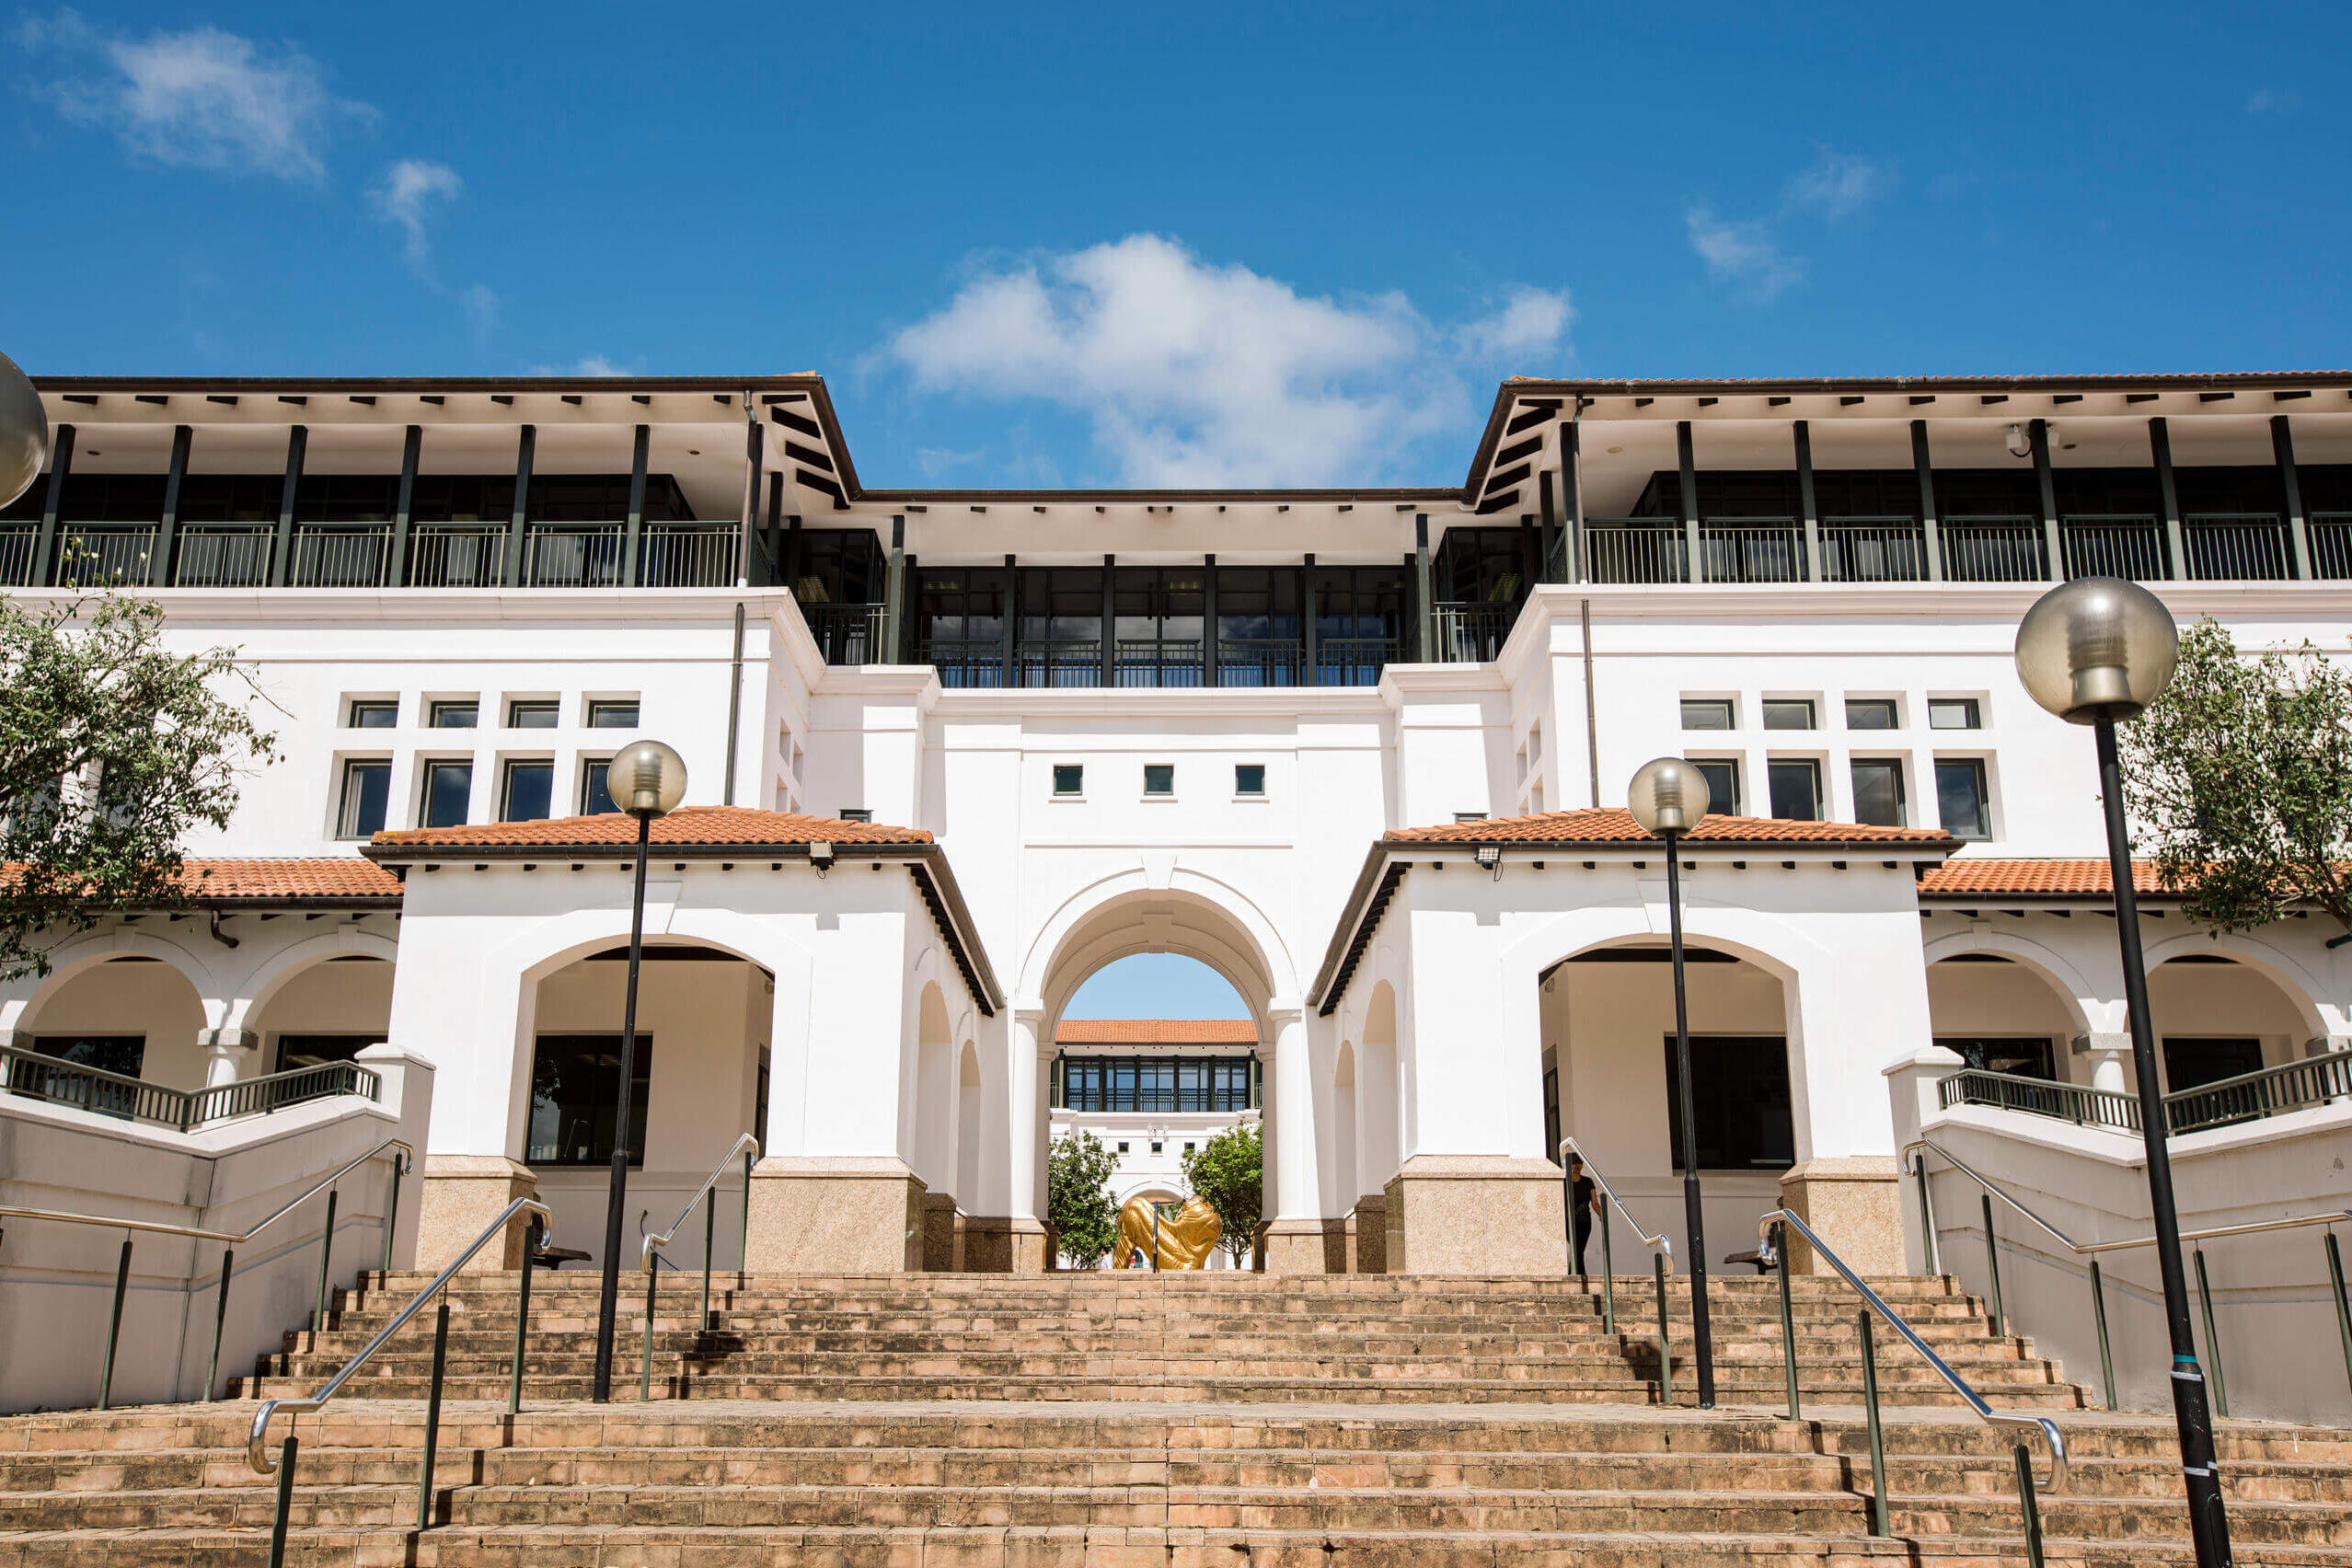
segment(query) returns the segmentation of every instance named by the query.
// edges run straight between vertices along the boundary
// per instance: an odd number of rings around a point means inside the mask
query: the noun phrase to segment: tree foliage
[[[1116,1155],[1090,1133],[1081,1131],[1053,1141],[1048,1164],[1048,1222],[1058,1235],[1060,1251],[1083,1269],[1094,1269],[1118,1240],[1117,1215],[1109,1196],[1108,1185],[1116,1167]]]
[[[2185,913],[2219,931],[2244,931],[2277,919],[2297,903],[2317,905],[2352,932],[2352,886],[2346,872],[2352,859],[2352,675],[2309,643],[2242,655],[2225,628],[2207,618],[2184,633],[2173,681],[2155,704],[2119,728],[2125,798],[2143,853],[2151,855],[2168,885],[2185,892]]]
[[[10,869],[0,882],[0,979],[48,973],[47,952],[63,938],[91,928],[108,908],[172,906],[189,900],[179,845],[190,827],[226,825],[245,766],[274,759],[275,739],[257,727],[248,709],[256,690],[232,649],[181,655],[162,646],[162,610],[152,602],[108,594],[32,611],[0,601],[0,854]]]
[[[1197,1149],[1182,1155],[1182,1172],[1194,1193],[1205,1200],[1216,1211],[1224,1229],[1217,1244],[1238,1265],[1253,1242],[1262,1212],[1262,1139],[1257,1123],[1244,1123],[1203,1142]]]

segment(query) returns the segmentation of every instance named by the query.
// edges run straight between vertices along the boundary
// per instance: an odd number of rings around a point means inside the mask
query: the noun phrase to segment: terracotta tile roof
[[[397,877],[368,860],[350,856],[278,859],[183,859],[180,882],[185,896],[202,902],[298,903],[399,902],[402,887]],[[0,883],[10,880],[20,868],[19,862],[0,867]]]
[[[689,805],[653,821],[650,842],[656,847],[783,847],[814,843],[927,845],[934,841],[928,831],[741,807]],[[374,836],[371,852],[421,847],[578,848],[634,846],[639,827],[635,819],[625,813],[611,813],[599,815],[382,832]]]
[[[1055,1035],[1057,1044],[1123,1044],[1129,1043],[1182,1044],[1206,1043],[1254,1043],[1258,1037],[1255,1022],[1249,1020],[1064,1020],[1058,1025]]]
[[[1594,846],[1645,845],[1660,842],[1643,829],[1625,808],[1599,808],[1490,819],[1390,831],[1381,837],[1384,844],[1484,844]],[[1957,842],[1939,829],[1902,828],[1826,822],[1802,822],[1712,814],[1682,840],[1685,844],[1721,842],[1801,845],[1908,846],[1940,850],[1954,847]]]
[[[1964,858],[1950,860],[1921,876],[1918,887],[1922,897],[2008,895],[2023,897],[2104,897],[2112,894],[2114,885],[2109,862],[2104,859],[2041,859]],[[2162,883],[2154,862],[2134,861],[2134,892],[2144,897],[2177,897],[2181,894]]]

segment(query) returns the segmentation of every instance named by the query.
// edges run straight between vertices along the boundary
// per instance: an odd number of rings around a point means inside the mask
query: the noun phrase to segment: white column
[[[2077,1051],[2088,1056],[2091,1064],[2091,1087],[2097,1090],[2124,1094],[2133,1093],[2132,1073],[2129,1065],[2132,1043],[2128,1033],[2094,1032],[2079,1038],[2074,1043]]]
[[[1043,1221],[1047,1190],[1046,1167],[1049,1150],[1050,1046],[1040,1043],[1045,1020],[1043,1009],[1022,1008],[1014,1011],[1009,1031],[1008,1109],[1009,1120],[1009,1216]]]
[[[1270,1124],[1274,1131],[1273,1159],[1275,1175],[1274,1205],[1272,1219],[1320,1219],[1321,1209],[1317,1155],[1314,1073],[1303,1009],[1269,1009],[1268,1021],[1275,1039]]]
[[[205,1053],[205,1088],[222,1087],[251,1075],[245,1070],[257,1054],[259,1037],[248,1030],[224,1028],[202,1031],[199,1042]]]

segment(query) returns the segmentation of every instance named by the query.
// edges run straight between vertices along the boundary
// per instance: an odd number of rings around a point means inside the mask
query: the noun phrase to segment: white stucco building
[[[2245,645],[2311,640],[2339,653],[2352,616],[2352,375],[1739,382],[1505,382],[1461,485],[1423,489],[1207,492],[882,490],[863,486],[819,378],[406,381],[46,380],[56,472],[0,519],[0,579],[29,604],[102,580],[143,583],[182,646],[239,648],[284,744],[226,830],[200,843],[191,909],[117,915],[58,950],[53,975],[0,989],[0,1025],[15,1044],[188,1090],[386,1044],[434,1068],[421,1193],[402,1211],[429,1262],[521,1191],[550,1200],[563,1244],[600,1247],[633,828],[603,810],[601,762],[639,733],[676,746],[691,769],[688,807],[655,826],[631,1210],[657,1229],[744,1132],[762,1142],[749,1197],[749,1263],[773,1269],[1041,1269],[1043,1152],[1056,1128],[1085,1124],[1135,1144],[1119,1195],[1166,1185],[1182,1141],[1257,1113],[1268,1134],[1269,1268],[1557,1273],[1562,1251],[1556,1142],[1574,1136],[1651,1228],[1681,1227],[1663,1043],[1671,1029],[1662,862],[1621,809],[1630,775],[1666,752],[1707,763],[1724,813],[1684,846],[1711,1248],[1749,1246],[1757,1216],[1785,1200],[1869,1268],[1906,1264],[1898,1104],[1882,1070],[1936,1043],[2012,1077],[2120,1089],[2123,1017],[2089,744],[2026,700],[2010,661],[2016,619],[2051,579],[2108,570],[2147,580],[2183,620],[2215,616]],[[2352,961],[2314,917],[2216,942],[2155,896],[2150,934],[2155,1020],[2182,1084],[2286,1065],[2344,1045]],[[1069,998],[1105,963],[1141,951],[1188,953],[1231,981],[1251,1018],[1202,1052],[1252,1059],[1247,1104],[1191,1113],[1056,1109]]]

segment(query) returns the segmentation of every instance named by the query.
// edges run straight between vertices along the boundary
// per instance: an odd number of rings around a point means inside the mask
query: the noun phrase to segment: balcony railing
[[[641,525],[640,583],[649,587],[707,587],[730,585],[736,581],[739,529],[735,523],[648,522]]]
[[[1805,580],[1806,567],[1802,525],[1791,518],[1730,517],[1706,520],[1699,526],[1701,581],[1709,582],[1793,582]]]
[[[0,586],[20,587],[30,585],[38,549],[39,525],[29,522],[0,524]]]
[[[2012,1110],[2087,1125],[2136,1133],[2140,1127],[2138,1101],[2130,1095],[2066,1083],[1971,1068],[1949,1076],[1939,1082],[1939,1104],[1945,1109],[1963,1103]]]
[[[975,639],[928,639],[921,644],[920,660],[935,667],[943,686],[949,689],[995,689],[1006,686],[1006,646],[1000,638]]]
[[[2127,514],[2082,514],[2065,517],[2061,531],[2068,577],[2111,576],[2144,581],[2157,580],[2166,576],[2162,525],[2152,516]]]
[[[1483,663],[1496,658],[1519,613],[1517,605],[1487,602],[1467,603],[1437,603],[1432,605],[1436,644],[1427,654],[1432,663]]]
[[[390,524],[296,524],[289,577],[292,585],[305,587],[378,587],[384,583],[391,540]]]
[[[522,576],[524,586],[610,588],[620,584],[624,577],[626,525],[618,523],[564,524],[525,524]]]
[[[2276,514],[2252,513],[2191,514],[2182,524],[2186,576],[2201,580],[2285,580],[2292,576],[2292,548],[2283,519]]]
[[[93,587],[148,583],[159,525],[153,524],[67,524],[59,523],[54,582],[59,587]]]
[[[427,588],[493,587],[502,583],[507,525],[477,522],[422,522],[412,526],[409,571],[409,585]]]
[[[836,665],[861,665],[887,662],[891,656],[882,650],[885,606],[879,604],[802,604],[800,611],[825,663]]]
[[[1958,515],[1940,520],[1940,531],[1944,575],[1948,580],[1966,582],[2042,582],[2048,578],[2043,527],[2035,517],[2010,515]]]
[[[381,1083],[376,1074],[348,1061],[333,1062],[192,1091],[181,1090],[10,1047],[0,1046],[0,1088],[14,1094],[126,1120],[144,1122],[184,1131],[213,1121],[270,1112],[332,1095],[355,1094],[372,1101],[378,1097]]]
[[[1315,684],[1325,686],[1366,686],[1377,685],[1387,663],[1400,661],[1401,639],[1389,636],[1319,637],[1317,641]]]
[[[1243,639],[1221,638],[1216,645],[1216,684],[1222,687],[1288,687],[1303,685],[1303,642],[1296,638]]]
[[[1122,687],[1197,687],[1204,684],[1203,644],[1198,639],[1121,639],[1116,640],[1115,684]]]
[[[1067,640],[1023,640],[1016,644],[1016,672],[1020,686],[1034,688],[1066,688],[1102,686],[1101,644],[1095,639]]]
[[[1928,578],[1924,531],[1918,519],[1894,516],[1834,516],[1822,519],[1819,529],[1824,580],[1835,582],[1917,582]]]
[[[174,586],[249,588],[268,583],[274,548],[274,525],[245,523],[193,523],[180,525],[172,578]]]
[[[2352,1100],[2352,1050],[2340,1050],[2167,1094],[2163,1099],[2169,1133],[2178,1135],[2288,1113],[2324,1103]],[[2138,1133],[2141,1125],[2139,1102],[2134,1095],[2019,1076],[1971,1069],[1951,1075],[1939,1083],[1939,1102],[1944,1108],[1964,1103],[2010,1109],[2084,1124]]]
[[[1589,519],[1585,535],[1592,557],[1592,581],[1604,583],[1655,583],[1687,582],[1687,538],[1678,522],[1635,519]]]
[[[2314,578],[2340,580],[2352,578],[2352,513],[2323,512],[2312,513],[2308,521],[2308,533]]]

